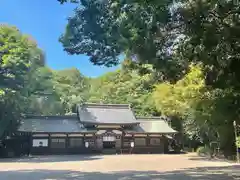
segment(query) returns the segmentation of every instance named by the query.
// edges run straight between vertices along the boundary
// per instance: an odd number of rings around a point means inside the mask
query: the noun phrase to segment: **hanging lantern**
[[[130,145],[132,149],[134,146],[134,142],[131,142]]]
[[[89,146],[89,142],[85,142],[85,147],[88,148]]]

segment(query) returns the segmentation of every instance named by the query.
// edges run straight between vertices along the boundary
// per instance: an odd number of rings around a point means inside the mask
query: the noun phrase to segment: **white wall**
[[[106,142],[106,141],[109,142],[115,141],[115,136],[103,136],[103,141]]]
[[[33,139],[33,147],[48,147],[48,139]]]

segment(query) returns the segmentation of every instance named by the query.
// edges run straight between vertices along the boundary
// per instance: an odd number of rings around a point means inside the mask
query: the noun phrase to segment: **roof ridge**
[[[90,106],[97,107],[124,107],[129,108],[130,106],[130,104],[108,104],[94,103],[84,103],[79,106],[85,106],[92,107]]]
[[[56,119],[69,119],[67,118],[71,119],[75,119],[76,118],[77,120],[77,115],[75,114],[73,115],[28,115],[27,114],[26,119],[36,118],[43,119],[53,119],[51,120]]]
[[[147,117],[136,117],[136,119],[154,119],[163,120],[168,118],[164,116],[163,116],[151,116]]]

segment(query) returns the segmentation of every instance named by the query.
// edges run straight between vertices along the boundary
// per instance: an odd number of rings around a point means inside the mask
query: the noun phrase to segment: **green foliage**
[[[175,56],[173,57],[170,51],[174,48],[175,40],[177,34],[171,31],[171,12],[170,7],[172,4],[172,0],[165,0],[154,3],[148,3],[144,1],[122,1],[114,0],[108,1],[84,0],[80,0],[79,7],[74,11],[74,15],[68,19],[68,23],[64,33],[59,40],[63,44],[64,50],[71,54],[85,54],[89,56],[90,60],[93,64],[111,66],[119,63],[119,55],[124,53],[133,61],[137,60],[138,63],[151,64],[159,70],[162,74],[168,78],[174,79],[183,74],[186,67],[186,63]]]
[[[25,104],[28,93],[32,90],[28,85],[30,81],[33,72],[39,67],[43,66],[44,62],[44,57],[41,50],[37,46],[35,42],[27,36],[22,34],[17,28],[5,25],[0,25],[0,85],[1,83],[0,90],[0,136],[1,138],[6,129],[12,131],[15,129],[21,118],[21,114],[24,110],[26,108]]]
[[[236,97],[231,90],[214,89],[207,87],[204,83],[203,69],[202,66],[195,66],[190,67],[190,72],[182,79],[177,82],[176,84],[162,83],[156,86],[156,90],[153,94],[154,101],[157,109],[166,115],[171,116],[176,116],[181,117],[183,126],[184,133],[188,135],[192,140],[199,140],[203,143],[209,145],[211,141],[215,141],[220,142],[221,147],[225,152],[227,156],[234,148],[233,144],[234,140],[233,128],[232,123],[237,114]]]
[[[192,109],[193,105],[198,99],[200,96],[202,92],[201,91],[204,86],[204,84],[203,75],[201,70],[201,66],[195,66],[191,65],[190,72],[175,84],[171,84],[166,82],[156,85],[156,88],[154,93],[153,94],[153,98],[158,109],[158,110],[167,115],[172,116],[177,115],[181,117],[185,117],[185,112],[191,109]]]
[[[60,96],[61,102],[64,106],[65,107],[64,112],[66,113],[70,113],[75,112],[76,108],[76,104],[79,104],[86,101],[88,97],[88,93],[89,87],[88,83],[87,78],[80,74],[79,70],[78,70],[74,68],[72,69],[67,69],[59,71],[54,71],[53,74],[54,75],[52,80],[53,80],[54,87],[58,95]]]
[[[28,71],[36,65],[42,65],[43,61],[41,51],[37,48],[35,43],[30,40],[28,36],[22,35],[15,27],[11,27],[2,25],[0,27],[0,56],[1,60],[0,69],[0,81],[1,87],[5,90],[9,89],[16,90],[20,89],[24,86],[24,82]]]
[[[239,66],[239,37],[240,39],[239,26],[240,21],[238,17],[240,5],[234,1],[219,1],[215,0],[209,1],[204,1],[202,0],[196,1],[187,0],[183,1],[183,5],[177,10],[178,14],[182,17],[183,31],[185,38],[181,51],[185,58],[203,63],[205,68],[206,73],[208,76],[207,83],[213,85],[218,88],[228,88],[230,87],[239,88],[239,72],[237,67]]]
[[[95,79],[91,79],[89,83],[91,86],[89,92],[89,97],[88,101],[91,102],[100,103],[98,102],[108,103],[131,104],[134,109],[138,115],[152,115],[157,113],[150,98],[152,90],[152,85],[154,82],[154,72],[150,65],[150,67],[148,67],[149,73],[144,75],[145,76],[140,76],[137,71],[126,69],[120,69],[114,72],[108,73]]]
[[[57,91],[56,91],[54,86],[53,79],[54,76],[52,70],[46,67],[41,67],[34,71],[32,75],[33,79],[33,81],[29,82],[30,89],[32,89],[32,90],[27,98],[27,109],[23,111],[28,114],[43,115],[49,115],[64,114],[64,107],[62,103],[61,104],[60,96]]]
[[[58,0],[61,4],[69,2],[74,3],[78,3],[80,1],[78,0]]]
[[[211,149],[209,147],[205,146],[202,146],[198,148],[197,151],[196,151],[199,156],[209,156],[211,153]]]
[[[239,135],[236,139],[236,145],[239,149],[240,147],[240,137]]]

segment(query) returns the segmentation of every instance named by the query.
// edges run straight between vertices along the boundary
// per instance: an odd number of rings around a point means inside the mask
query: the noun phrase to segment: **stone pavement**
[[[229,162],[211,161],[202,158],[198,158],[193,154],[181,155],[115,155],[95,156],[81,155],[49,156],[41,156],[32,158],[12,159],[8,160],[4,159],[0,159],[0,180],[138,180],[214,180],[223,180],[240,179],[240,166]]]

